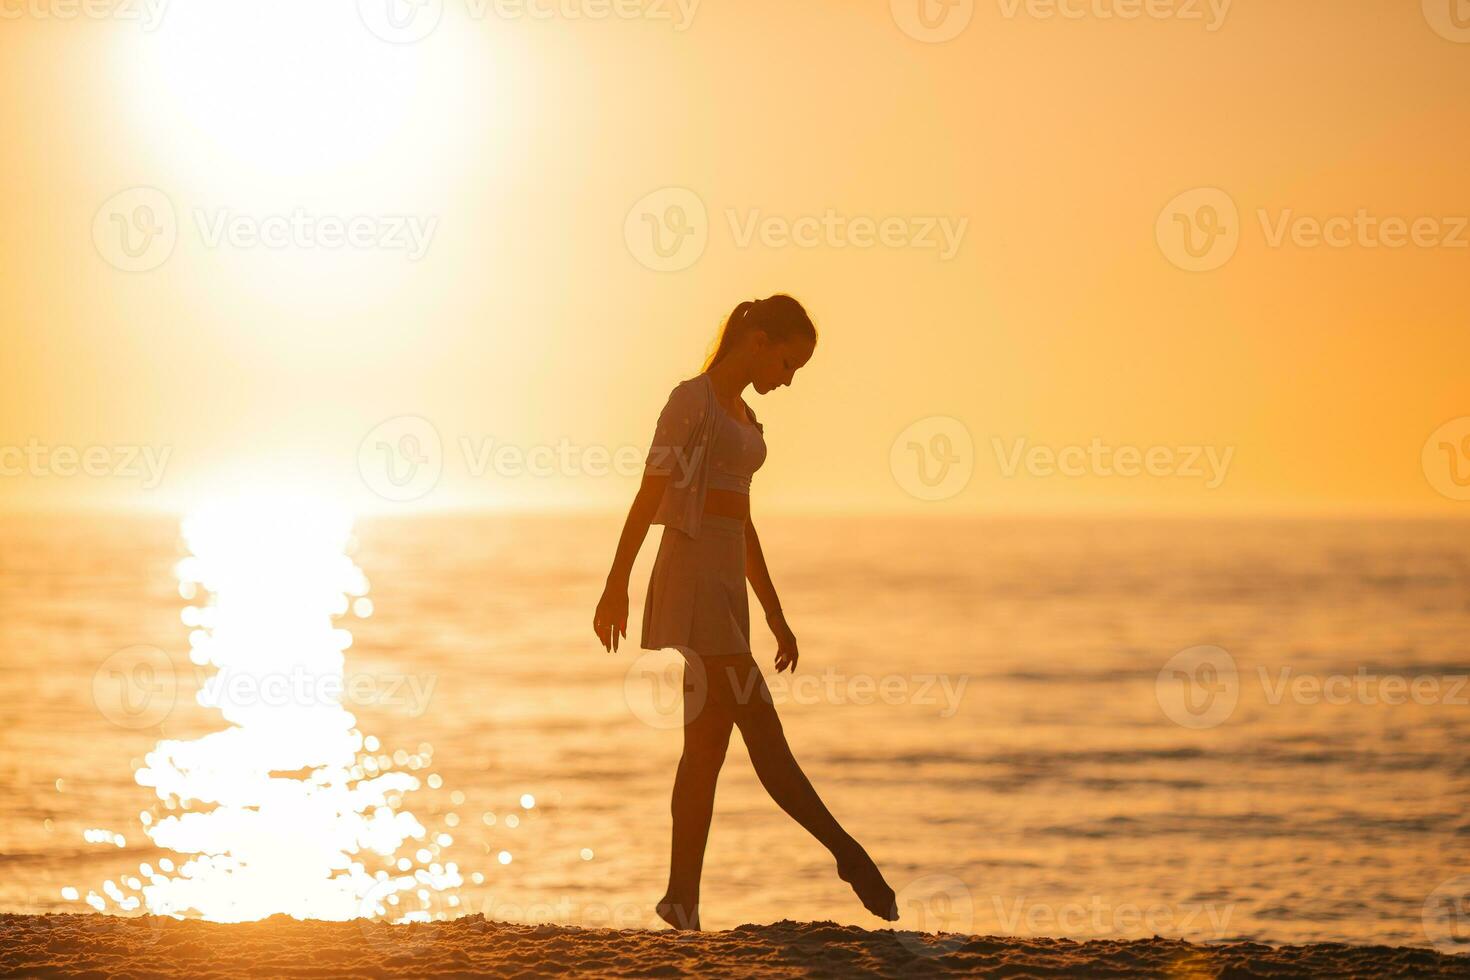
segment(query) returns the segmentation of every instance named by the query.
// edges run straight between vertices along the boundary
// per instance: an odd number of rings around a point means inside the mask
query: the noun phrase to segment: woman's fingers
[[[612,652],[618,650],[620,645],[620,638],[625,639],[627,635],[626,621],[618,622],[610,622],[605,624],[598,619],[594,619],[593,627],[594,633],[607,651]]]
[[[620,607],[615,613],[608,614],[600,604],[594,615],[593,625],[594,633],[608,652],[616,651],[619,647],[620,638],[627,638],[627,610],[625,606]]]
[[[608,652],[616,651],[620,645],[620,638],[625,638],[627,634],[628,605],[626,594],[618,594],[605,591],[595,610],[594,617],[594,631]]]
[[[798,651],[793,648],[779,648],[776,656],[775,663],[778,673],[788,669],[794,672],[799,656]]]

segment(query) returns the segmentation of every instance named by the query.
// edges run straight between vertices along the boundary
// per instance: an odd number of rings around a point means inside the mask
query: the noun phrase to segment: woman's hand
[[[620,637],[626,638],[629,601],[626,583],[609,581],[598,603],[594,616],[594,631],[607,651],[617,651]]]
[[[793,673],[799,658],[799,653],[796,639],[785,619],[783,612],[779,608],[767,615],[767,621],[777,642],[777,652],[775,658],[775,665],[778,673],[789,668]]]

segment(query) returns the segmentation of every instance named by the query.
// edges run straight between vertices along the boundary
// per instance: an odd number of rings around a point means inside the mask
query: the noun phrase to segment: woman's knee
[[[773,703],[765,699],[755,699],[741,708],[735,715],[735,722],[752,756],[773,752],[789,752],[782,724]]]
[[[730,720],[711,710],[685,727],[683,751],[680,764],[681,768],[687,767],[697,772],[717,772],[725,759],[733,726]]]
[[[725,737],[714,741],[703,741],[693,744],[686,744],[679,765],[680,771],[696,777],[717,775],[726,757],[728,745],[728,732]]]

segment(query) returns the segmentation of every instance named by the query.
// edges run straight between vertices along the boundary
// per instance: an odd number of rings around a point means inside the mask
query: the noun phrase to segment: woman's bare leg
[[[702,867],[711,821],[718,774],[724,760],[734,720],[724,704],[711,703],[707,695],[707,673],[699,662],[691,659],[684,669],[684,746],[676,777],[671,803],[672,835],[669,883],[665,896],[656,906],[657,914],[676,929],[699,929],[699,902]]]
[[[896,920],[895,895],[863,847],[844,830],[825,805],[793,756],[766,684],[754,659],[748,657],[722,658],[717,670],[711,663],[709,703],[720,705],[739,727],[758,778],[774,801],[830,851],[837,862],[840,876],[850,883],[868,910],[885,919]]]

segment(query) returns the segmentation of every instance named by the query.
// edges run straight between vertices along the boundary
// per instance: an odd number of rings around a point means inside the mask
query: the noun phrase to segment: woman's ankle
[[[656,905],[655,910],[660,919],[677,929],[690,929],[697,930],[701,928],[699,918],[699,905],[697,896],[691,901],[676,898],[667,893]]]

